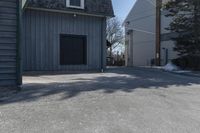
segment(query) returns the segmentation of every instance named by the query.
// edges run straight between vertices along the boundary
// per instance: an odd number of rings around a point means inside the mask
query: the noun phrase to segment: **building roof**
[[[59,10],[71,12],[78,13],[82,13],[94,15],[99,15],[109,17],[113,17],[114,15],[113,7],[112,5],[112,1],[110,0],[85,0],[85,9],[78,9],[66,7],[66,0],[29,0],[28,3],[27,7],[30,8],[39,8],[48,9]]]

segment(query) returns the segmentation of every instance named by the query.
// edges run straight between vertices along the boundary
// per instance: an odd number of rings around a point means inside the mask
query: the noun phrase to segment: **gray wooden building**
[[[105,68],[106,64],[106,18],[114,16],[111,0],[42,0],[30,0],[25,9],[23,14],[22,41],[22,53],[23,71],[69,71],[73,70],[77,71],[96,70],[100,70]]]
[[[16,86],[21,84],[20,64],[20,59],[19,44],[20,46],[19,39],[19,29],[20,25],[19,24],[19,19],[20,1],[18,0],[0,0],[0,86]]]

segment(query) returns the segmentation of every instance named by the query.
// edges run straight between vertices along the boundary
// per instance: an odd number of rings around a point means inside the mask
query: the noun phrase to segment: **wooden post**
[[[161,36],[161,12],[162,0],[156,0],[156,56],[155,54],[156,58],[155,56],[156,61],[156,65],[159,66],[161,65],[161,49],[160,51],[161,47],[161,38],[160,40]]]

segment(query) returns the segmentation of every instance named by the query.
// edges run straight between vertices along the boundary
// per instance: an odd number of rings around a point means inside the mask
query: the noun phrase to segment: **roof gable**
[[[113,7],[112,5],[112,1],[110,0],[85,0],[85,9],[78,9],[66,7],[66,0],[29,0],[28,7],[37,8],[43,8],[48,9],[61,10],[73,12],[78,13],[84,13],[98,15],[108,16],[113,17],[114,15]]]
[[[137,0],[135,3],[127,16],[124,21],[124,24],[128,21],[134,18],[140,17],[144,15],[145,14],[151,13],[152,9],[156,9],[155,5],[156,7],[156,0]]]

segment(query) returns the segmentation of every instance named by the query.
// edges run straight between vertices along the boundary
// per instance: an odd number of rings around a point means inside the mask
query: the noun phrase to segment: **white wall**
[[[175,43],[171,40],[165,41],[167,40],[161,42],[161,64],[164,65],[165,65],[165,59],[166,61],[165,57],[166,55],[163,49],[163,48],[168,49],[168,61],[169,61],[178,57],[178,53],[173,50],[174,46],[175,48]],[[170,17],[166,17],[164,16],[168,13],[165,11],[166,12],[162,11],[161,16],[161,34],[168,34],[172,32],[168,30],[165,29],[168,28],[170,23],[172,20],[172,18]],[[163,0],[163,4],[164,4],[170,0]]]
[[[130,45],[134,46],[132,48],[128,53],[127,61],[131,62],[131,64],[127,62],[128,66],[143,66],[150,65],[150,63],[151,59],[155,58],[155,34],[156,24],[155,26],[156,15],[155,0],[138,0],[131,11],[127,17],[127,19],[125,21],[125,25],[126,34],[129,30],[133,30],[133,40],[131,43],[130,38],[131,38],[130,35],[126,35],[127,42],[129,42],[129,45],[125,45],[130,48],[129,49],[131,48]],[[126,23],[129,22],[129,24]]]
[[[155,32],[156,26],[156,0],[137,0],[137,1],[124,22],[126,34],[129,30],[133,30],[133,33],[131,34],[126,35],[126,51],[127,55],[126,64],[128,66],[147,66],[151,65],[151,59],[155,59],[155,51],[156,45],[155,36],[156,30]],[[173,50],[174,46],[174,42],[170,40],[166,40],[168,41],[162,41],[161,44],[161,64],[165,66],[166,55],[165,50],[164,52],[163,48],[168,49],[168,61],[177,57],[177,53]],[[166,12],[162,11],[161,16],[161,34],[166,34],[171,32],[167,30],[166,29],[172,20],[172,18],[165,17]],[[163,4],[167,2],[168,0],[163,0]],[[130,41],[132,37],[133,41]]]
[[[166,17],[164,16],[168,13],[166,11],[162,11],[161,14],[161,34],[167,33],[171,33],[169,32],[171,31],[164,29],[170,26],[169,25],[172,20],[172,18],[170,17]],[[170,1],[168,0],[162,0],[164,6],[165,3],[166,5],[166,2]]]
[[[165,50],[166,49],[168,49],[168,62],[172,60],[173,59],[177,58],[178,57],[178,53],[173,50],[173,49],[175,45],[173,44],[176,44],[172,41],[162,41],[161,44],[161,65],[165,65],[166,63],[165,64],[166,60],[166,55]],[[162,48],[166,48],[164,49]]]

